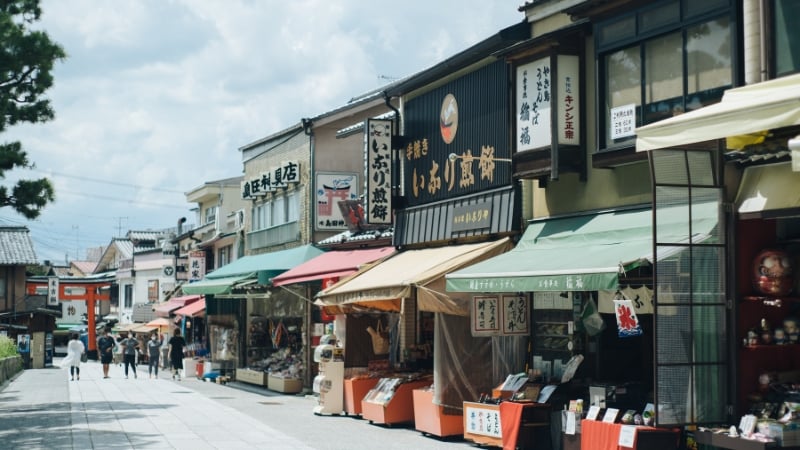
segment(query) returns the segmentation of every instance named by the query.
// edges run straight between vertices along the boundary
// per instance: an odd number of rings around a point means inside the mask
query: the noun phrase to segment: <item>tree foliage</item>
[[[40,20],[42,11],[38,0],[0,0],[0,134],[8,127],[22,122],[33,123],[46,122],[56,117],[49,100],[43,95],[53,84],[52,71],[56,62],[64,59],[66,54],[62,47],[51,40],[46,32],[30,28],[34,23]],[[10,206],[29,220],[39,216],[44,206],[55,199],[53,186],[46,177],[35,180],[20,180],[13,186],[0,186],[0,207]],[[16,168],[34,168],[20,142],[0,142],[0,178],[5,178],[7,172]]]

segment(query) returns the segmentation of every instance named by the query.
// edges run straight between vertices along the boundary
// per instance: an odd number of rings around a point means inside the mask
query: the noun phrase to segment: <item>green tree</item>
[[[62,47],[51,40],[46,32],[30,29],[32,25],[40,19],[42,11],[38,0],[0,0],[0,134],[8,127],[21,122],[37,123],[51,120],[56,116],[49,100],[43,95],[53,84],[52,72],[55,62],[65,59],[66,54]],[[45,205],[55,199],[54,188],[47,178],[32,180],[20,180],[12,187],[0,185],[0,207],[10,206],[29,220],[39,216]],[[34,164],[30,162],[19,141],[0,143],[0,178],[5,178],[6,172],[16,168],[33,168]]]

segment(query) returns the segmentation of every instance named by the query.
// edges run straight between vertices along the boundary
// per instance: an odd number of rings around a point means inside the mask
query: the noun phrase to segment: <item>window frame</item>
[[[679,33],[681,41],[682,79],[682,96],[674,98],[680,101],[683,112],[691,110],[687,106],[688,101],[701,94],[710,93],[702,100],[704,104],[713,103],[720,99],[724,90],[737,85],[738,77],[737,30],[736,11],[731,0],[717,0],[718,4],[690,16],[689,0],[666,0],[638,8],[605,21],[599,21],[594,26],[594,38],[597,100],[596,109],[596,149],[593,155],[599,155],[633,149],[635,145],[635,135],[622,138],[615,142],[609,140],[609,113],[606,109],[608,94],[607,57],[616,52],[629,49],[638,49],[639,61],[639,102],[636,106],[636,127],[659,120],[643,122],[649,107],[655,106],[665,101],[656,101],[646,104],[648,84],[651,80],[646,77],[647,58],[645,47],[656,40]],[[702,24],[720,19],[727,19],[730,33],[730,85],[692,92],[688,92],[689,66],[686,49],[687,41],[687,31]],[[648,29],[644,29],[642,17],[666,7],[679,8],[677,19],[660,23]],[[621,31],[615,34],[606,33],[614,30]],[[619,27],[620,23],[633,26]]]

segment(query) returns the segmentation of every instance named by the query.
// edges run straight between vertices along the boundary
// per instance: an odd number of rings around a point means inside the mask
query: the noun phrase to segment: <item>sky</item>
[[[427,68],[524,19],[523,0],[439,0],[433,1],[335,0],[42,0],[43,16],[34,28],[42,29],[66,50],[67,58],[55,65],[55,84],[46,94],[55,109],[56,119],[43,124],[15,125],[0,135],[2,141],[20,140],[35,169],[10,171],[0,183],[10,185],[18,179],[50,178],[57,196],[33,222],[7,208],[0,209],[0,226],[28,226],[39,262],[59,264],[87,259],[87,249],[103,247],[130,230],[160,230],[175,226],[182,216],[190,225],[198,222],[184,194],[206,182],[243,175],[240,147],[299,123],[302,118],[316,116],[345,105],[350,99]]]

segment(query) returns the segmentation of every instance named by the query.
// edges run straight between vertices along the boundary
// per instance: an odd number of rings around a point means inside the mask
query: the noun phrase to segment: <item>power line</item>
[[[60,177],[76,179],[82,181],[90,181],[92,182],[133,188],[172,193],[185,194],[185,192],[179,190],[155,187],[152,187],[114,181],[91,178],[83,176],[79,176],[50,171],[45,171],[37,169],[32,169],[32,171],[47,175],[52,175]]]

